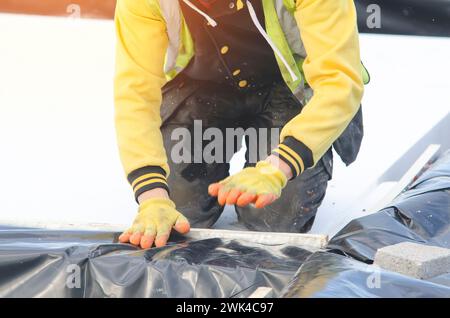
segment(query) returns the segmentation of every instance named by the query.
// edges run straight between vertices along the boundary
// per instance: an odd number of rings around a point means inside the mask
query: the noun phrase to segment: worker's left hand
[[[210,195],[217,197],[219,204],[223,205],[227,204],[231,205],[235,204],[242,207],[252,203],[258,208],[262,208],[270,204],[281,196],[282,189],[286,186],[288,178],[284,172],[278,167],[268,161],[260,161],[253,167],[249,167],[244,169],[240,172],[221,181],[210,185],[208,190]]]

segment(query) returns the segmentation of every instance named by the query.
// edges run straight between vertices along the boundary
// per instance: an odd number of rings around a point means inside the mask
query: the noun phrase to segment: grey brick
[[[384,269],[420,279],[427,279],[450,272],[450,249],[408,242],[404,242],[386,247],[384,247],[378,250],[375,256],[374,264],[379,266]]]

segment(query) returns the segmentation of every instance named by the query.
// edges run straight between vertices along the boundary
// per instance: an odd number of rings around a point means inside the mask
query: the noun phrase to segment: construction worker
[[[352,0],[118,0],[116,10],[117,49],[115,85],[115,118],[119,150],[126,174],[140,207],[132,226],[118,240],[146,248],[165,245],[172,229],[186,234],[192,226],[211,227],[221,215],[225,204],[235,205],[239,221],[250,229],[258,231],[305,232],[310,229],[332,174],[332,145],[347,165],[356,159],[363,134],[360,104],[368,75],[361,63],[355,8]],[[181,135],[196,134],[198,123],[216,134],[216,144],[222,142],[224,151],[229,149],[230,140],[223,141],[229,129],[256,129],[256,139],[244,134],[247,145],[246,168],[229,177],[229,161],[232,154],[211,162],[202,156],[212,135],[187,139],[182,144],[183,151],[179,152]],[[180,152],[184,160],[176,158]]]

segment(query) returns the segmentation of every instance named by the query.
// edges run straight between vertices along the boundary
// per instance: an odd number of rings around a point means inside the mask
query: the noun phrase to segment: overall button
[[[225,54],[229,51],[229,47],[227,46],[223,46],[220,51],[223,56]]]
[[[236,76],[240,74],[241,70],[239,69],[235,70],[232,74],[234,75],[232,76]]]
[[[244,6],[244,4],[242,0],[237,0],[236,6],[237,4],[237,10],[241,10]]]
[[[239,82],[239,87],[243,88],[247,86],[248,84],[246,80],[243,80]]]

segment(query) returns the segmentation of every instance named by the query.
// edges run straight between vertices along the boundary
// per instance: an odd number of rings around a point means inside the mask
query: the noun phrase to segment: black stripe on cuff
[[[158,188],[162,188],[166,190],[169,194],[169,189],[167,185],[165,183],[159,182],[153,182],[155,183],[151,183],[140,188],[135,192],[135,198],[138,203],[138,197],[143,193],[147,191],[152,190]]]
[[[145,178],[141,180],[135,184],[133,185],[133,189],[139,188],[139,184],[140,186],[141,184],[151,180],[152,184],[154,182],[166,182],[166,180],[163,176],[157,177],[156,176],[154,177]]]
[[[283,144],[288,147],[295,152],[302,158],[304,166],[304,170],[314,165],[313,156],[312,152],[306,145],[301,142],[290,136],[287,136],[282,143]]]
[[[131,184],[138,178],[144,175],[152,173],[160,174],[164,180],[167,176],[167,175],[164,169],[158,166],[146,166],[141,168],[140,168],[133,171],[129,174],[127,178],[129,183]]]

